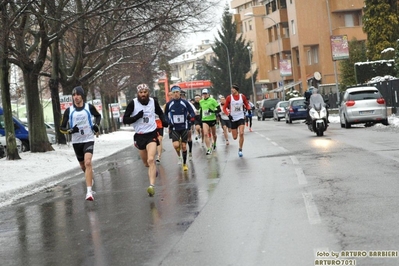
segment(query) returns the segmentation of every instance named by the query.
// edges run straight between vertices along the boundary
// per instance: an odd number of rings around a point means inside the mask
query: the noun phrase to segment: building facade
[[[245,39],[251,43],[252,57],[252,71],[258,69],[259,73],[255,83],[268,89],[262,91],[263,96],[284,97],[284,92],[289,89],[294,88],[302,93],[311,85],[316,86],[323,84],[337,84],[339,80],[339,63],[333,60],[331,46],[331,36],[347,36],[348,41],[355,38],[359,41],[364,41],[367,37],[362,28],[362,12],[364,5],[364,0],[235,0],[231,0],[231,8],[235,10],[234,20],[237,24],[238,34],[242,34]]]

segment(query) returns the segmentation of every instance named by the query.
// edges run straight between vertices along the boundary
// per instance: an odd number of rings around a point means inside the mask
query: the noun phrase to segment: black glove
[[[92,127],[92,132],[93,130],[96,134],[97,133],[99,132],[99,128],[97,124],[94,124]]]
[[[230,121],[233,121],[233,116],[232,118],[231,114],[229,114],[228,117]]]
[[[68,134],[78,133],[79,131],[79,129],[76,124],[71,130],[70,128],[68,132],[70,133]]]
[[[132,118],[133,122],[132,120],[133,124],[135,122],[144,116],[144,111],[142,110],[140,111],[134,116]]]
[[[252,114],[251,110],[248,110],[247,114],[248,112],[248,115],[250,115]]]
[[[142,110],[140,111],[134,116],[137,120],[143,117],[144,115],[144,111]]]
[[[162,126],[164,127],[168,127],[168,122],[164,120],[162,120]]]

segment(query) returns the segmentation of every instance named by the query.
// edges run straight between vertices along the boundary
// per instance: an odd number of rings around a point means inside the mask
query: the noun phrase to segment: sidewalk
[[[0,207],[7,205],[20,198],[37,192],[69,178],[72,174],[81,172],[79,165],[74,153],[72,145],[57,145],[53,145],[54,151],[43,153],[32,153],[30,152],[20,153],[21,160],[15,160],[11,161],[4,158],[0,159]],[[123,127],[121,130],[107,134],[100,135],[95,141],[93,160],[94,166],[97,161],[117,152],[130,146],[133,148],[133,138],[134,132],[131,127]]]

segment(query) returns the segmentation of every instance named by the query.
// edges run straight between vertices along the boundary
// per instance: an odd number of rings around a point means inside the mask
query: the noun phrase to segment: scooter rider
[[[309,99],[308,112],[308,119],[309,117],[308,123],[311,123],[310,115],[309,113],[311,108],[313,108],[317,107],[316,105],[320,103],[324,103],[323,104],[326,108],[327,122],[328,124],[328,119],[329,113],[327,108],[328,106],[324,101],[323,96],[318,93],[318,89],[314,88],[312,88],[312,94]]]
[[[310,113],[309,115],[310,108],[309,103],[310,105],[310,98],[312,95],[314,87],[312,86],[310,87],[309,87],[307,91],[305,91],[304,95],[306,103],[307,103],[307,117],[305,122],[307,123],[305,124],[310,124],[311,122]]]

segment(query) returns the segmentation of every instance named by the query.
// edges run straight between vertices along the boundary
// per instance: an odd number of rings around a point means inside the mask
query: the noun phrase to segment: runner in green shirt
[[[199,101],[200,106],[200,110],[201,118],[203,129],[203,134],[205,139],[205,143],[207,150],[206,155],[212,154],[212,151],[216,149],[216,142],[217,138],[216,131],[216,113],[219,113],[221,110],[219,104],[215,99],[210,97],[208,89],[203,89],[202,92],[203,99]],[[211,132],[213,139],[213,145],[211,145],[210,137],[209,135]]]

